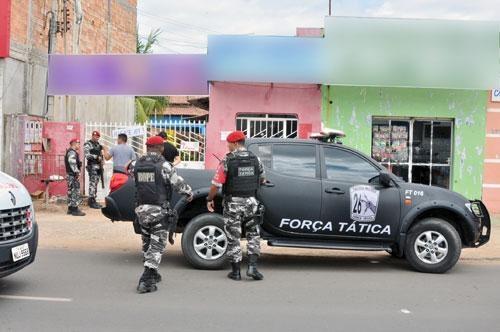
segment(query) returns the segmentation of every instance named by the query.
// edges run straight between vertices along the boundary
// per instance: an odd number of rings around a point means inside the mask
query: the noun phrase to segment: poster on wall
[[[374,125],[372,129],[372,157],[379,162],[407,162],[408,158],[408,142],[409,132],[406,126],[391,125],[387,124],[388,125]]]
[[[183,141],[181,141],[179,150],[182,151],[198,152],[199,150],[199,142]]]

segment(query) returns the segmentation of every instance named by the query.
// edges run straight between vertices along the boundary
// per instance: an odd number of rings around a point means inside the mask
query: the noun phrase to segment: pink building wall
[[[320,85],[312,84],[299,85],[295,84],[274,84],[240,83],[212,82],[210,86],[210,105],[209,120],[207,125],[206,152],[206,169],[216,168],[218,161],[214,154],[221,158],[227,153],[227,147],[225,139],[221,137],[221,133],[236,130],[236,115],[243,113],[276,114],[294,114],[298,117],[299,138],[307,138],[311,132],[318,132],[321,128],[321,106],[322,98]]]

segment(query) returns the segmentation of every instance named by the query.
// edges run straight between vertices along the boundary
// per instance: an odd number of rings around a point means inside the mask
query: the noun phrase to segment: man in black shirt
[[[163,156],[167,161],[171,163],[175,166],[181,162],[180,158],[179,153],[176,147],[172,144],[167,141],[167,135],[165,131],[161,131],[158,135],[164,139],[164,147]]]

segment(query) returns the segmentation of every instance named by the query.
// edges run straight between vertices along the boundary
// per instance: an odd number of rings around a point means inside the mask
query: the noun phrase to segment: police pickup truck
[[[444,273],[456,264],[463,248],[476,248],[488,242],[490,237],[490,217],[483,203],[479,200],[471,201],[457,193],[442,188],[407,183],[390,173],[381,165],[366,155],[340,144],[318,140],[257,139],[246,141],[247,148],[260,158],[265,167],[267,182],[258,190],[258,198],[265,206],[264,222],[261,226],[261,237],[271,246],[286,247],[375,251],[386,251],[395,257],[405,257],[411,266],[419,272]],[[179,216],[177,231],[183,233],[181,244],[184,256],[194,267],[202,269],[219,269],[225,264],[224,254],[228,244],[223,225],[221,198],[216,201],[216,213],[208,213],[205,201],[214,171],[179,169],[179,173],[194,190],[194,200],[189,203],[175,194],[172,203]],[[111,220],[134,221],[134,181],[130,178],[123,186],[106,197],[106,205],[101,211]]]
[[[38,238],[38,231],[31,197],[23,185],[15,179],[4,173],[0,172],[0,278],[4,277],[17,271],[25,267],[34,261],[37,248]]]

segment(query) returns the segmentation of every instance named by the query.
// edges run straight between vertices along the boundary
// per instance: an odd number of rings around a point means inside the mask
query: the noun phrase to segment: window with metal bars
[[[296,115],[286,114],[281,115],[273,114],[239,114],[236,118],[236,129],[244,132],[248,138],[297,138],[298,134],[298,120]]]

